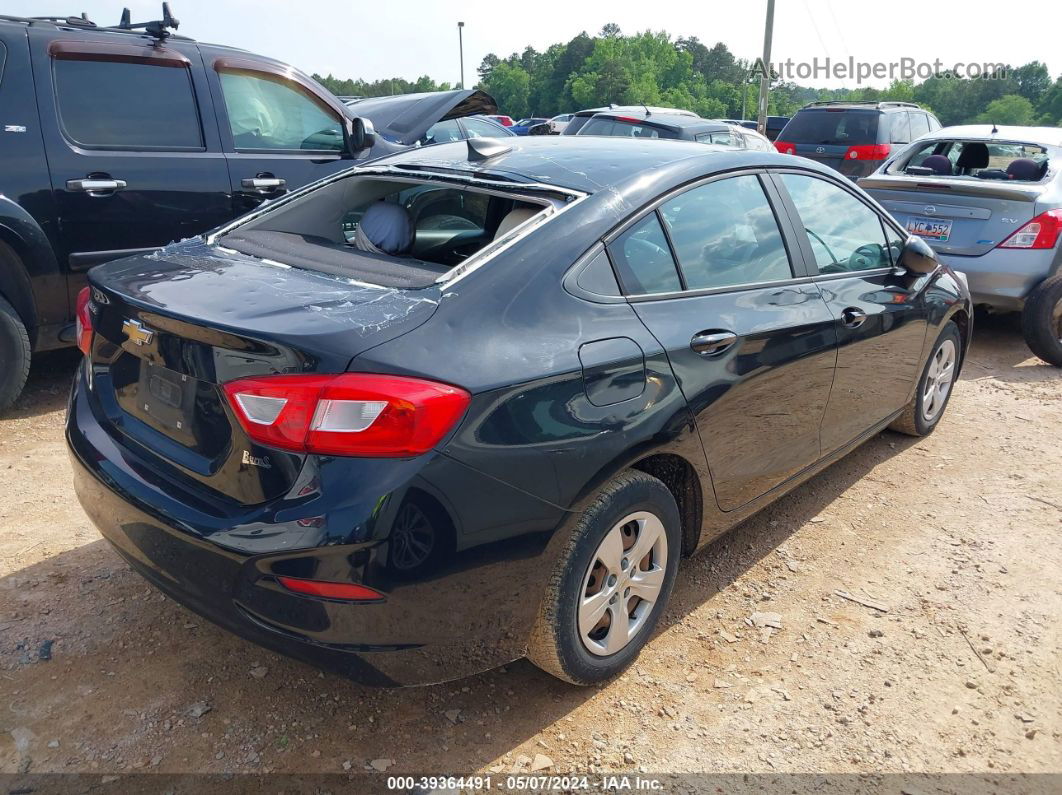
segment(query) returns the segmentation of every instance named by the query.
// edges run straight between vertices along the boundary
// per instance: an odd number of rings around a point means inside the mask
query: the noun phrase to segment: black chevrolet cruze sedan
[[[464,142],[408,151],[328,177],[204,236],[96,268],[79,300],[79,343],[86,354],[71,395],[67,433],[80,501],[92,519],[127,562],[162,591],[217,623],[264,646],[373,684],[412,684],[456,678],[525,656],[566,681],[587,685],[617,674],[640,652],[665,609],[681,560],[886,427],[924,436],[940,421],[971,338],[971,306],[962,276],[941,265],[851,181],[811,161],[773,153],[711,150],[696,143],[589,137],[532,137]]]

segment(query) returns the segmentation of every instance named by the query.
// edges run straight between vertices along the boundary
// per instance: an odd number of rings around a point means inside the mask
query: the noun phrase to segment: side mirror
[[[356,154],[366,149],[370,148],[374,145],[376,136],[373,124],[369,119],[361,117],[355,117],[348,120],[348,136],[352,153]]]
[[[898,264],[907,271],[922,274],[932,273],[940,266],[935,252],[922,238],[915,236],[910,236],[907,240],[901,251]]]
[[[528,130],[528,135],[549,135],[553,133],[550,125],[548,122],[542,123],[532,126]]]

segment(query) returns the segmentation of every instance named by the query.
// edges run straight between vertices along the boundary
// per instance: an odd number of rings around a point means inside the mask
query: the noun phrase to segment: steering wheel
[[[883,251],[883,246],[879,244],[865,244],[856,249],[848,259],[848,266],[846,270],[854,271],[865,270],[870,270],[881,266]]]

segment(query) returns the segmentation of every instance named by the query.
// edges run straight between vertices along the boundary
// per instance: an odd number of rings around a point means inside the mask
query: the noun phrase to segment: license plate
[[[953,221],[927,218],[914,216],[909,219],[906,227],[908,231],[925,239],[943,242],[949,239]]]
[[[188,442],[193,418],[197,382],[194,378],[171,371],[148,361],[142,361],[137,393],[141,416],[158,429],[183,442]]]

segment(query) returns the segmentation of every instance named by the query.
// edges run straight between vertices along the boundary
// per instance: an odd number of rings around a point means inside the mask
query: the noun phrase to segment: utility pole
[[[758,104],[757,130],[762,134],[766,135],[766,119],[768,111],[768,98],[771,70],[770,66],[774,13],[774,0],[767,0],[767,13],[765,27],[763,58],[764,71],[761,76]]]
[[[458,24],[460,64],[460,88],[464,90],[464,72],[463,49],[463,32],[464,22],[459,20]]]

